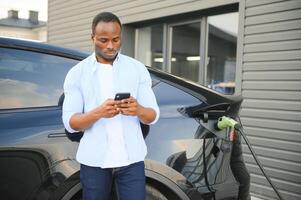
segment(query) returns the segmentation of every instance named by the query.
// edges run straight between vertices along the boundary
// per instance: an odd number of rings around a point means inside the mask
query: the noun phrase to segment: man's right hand
[[[78,131],[82,131],[90,127],[97,121],[102,118],[111,118],[115,116],[120,112],[118,109],[116,102],[112,99],[108,99],[99,106],[92,110],[86,113],[77,113],[72,116],[69,122],[71,128]]]
[[[94,113],[100,117],[98,118],[111,118],[119,114],[118,108],[116,102],[112,99],[107,99],[104,103],[92,111]]]

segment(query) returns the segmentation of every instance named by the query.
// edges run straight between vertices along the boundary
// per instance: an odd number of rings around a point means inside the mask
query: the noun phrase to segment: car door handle
[[[66,137],[66,135],[64,129],[59,129],[57,130],[52,131],[48,134],[48,138],[53,138],[62,137]]]

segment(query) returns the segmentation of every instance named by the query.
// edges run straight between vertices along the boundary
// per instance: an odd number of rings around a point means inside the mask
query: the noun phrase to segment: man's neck
[[[112,60],[105,59],[96,55],[95,54],[97,62],[101,63],[102,64],[108,64],[113,65],[113,64],[116,59],[118,55],[116,55],[116,57]]]

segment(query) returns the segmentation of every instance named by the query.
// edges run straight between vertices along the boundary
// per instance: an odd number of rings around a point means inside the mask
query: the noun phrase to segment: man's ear
[[[95,34],[91,33],[91,38],[92,42],[94,39],[94,35]]]

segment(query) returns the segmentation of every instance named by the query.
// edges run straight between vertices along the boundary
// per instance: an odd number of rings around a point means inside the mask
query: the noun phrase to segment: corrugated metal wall
[[[94,16],[101,11],[109,11],[113,12],[120,17],[122,23],[128,23],[157,18],[165,16],[199,10],[237,2],[239,0],[214,0],[216,1],[208,0],[74,0],[70,1],[66,0],[49,0],[48,7],[48,43],[57,44],[69,47],[73,47],[88,51],[92,50],[90,41],[91,23]]]
[[[242,94],[244,98],[243,107],[241,113],[241,118],[249,139],[265,168],[275,184],[279,189],[285,200],[297,200],[301,199],[301,0],[244,0],[245,8],[245,13],[243,47],[242,90]],[[251,173],[252,185],[252,193],[263,196],[266,199],[276,199],[275,194],[259,170],[250,154],[246,153],[245,160]],[[248,149],[244,145],[244,150],[248,153]]]

